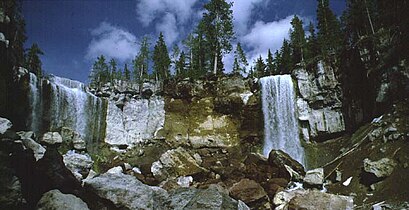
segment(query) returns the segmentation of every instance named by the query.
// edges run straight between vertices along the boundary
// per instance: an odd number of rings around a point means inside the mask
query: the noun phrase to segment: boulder
[[[305,187],[316,187],[320,189],[321,189],[325,180],[324,179],[324,169],[322,168],[319,168],[315,169],[307,171],[303,180],[304,183],[303,183]]]
[[[87,154],[81,154],[77,153],[74,151],[69,151],[64,155],[63,156],[63,160],[66,167],[73,173],[76,178],[80,181],[86,177],[90,171],[94,162],[92,161],[91,157]]]
[[[163,202],[168,198],[168,193],[164,190],[158,187],[152,187],[144,184],[131,175],[127,175],[120,173],[106,173],[99,176],[89,179],[84,180],[85,187],[96,193],[100,197],[111,201],[117,208],[126,209],[163,209],[161,206]]]
[[[61,135],[57,132],[46,132],[42,137],[40,142],[44,144],[50,145],[61,144],[63,142],[62,139]]]
[[[27,148],[31,149],[33,152],[34,157],[36,161],[37,161],[43,158],[44,154],[45,154],[46,150],[43,146],[32,139],[30,138],[22,138],[21,140],[24,146]]]
[[[169,150],[162,154],[159,160],[153,163],[151,167],[151,171],[157,180],[162,181],[170,177],[174,177],[194,175],[203,172],[207,169],[202,168],[190,154],[186,150],[181,147],[179,147],[176,149]]]
[[[237,201],[213,187],[209,187],[208,189],[181,188],[180,188],[170,192],[169,200],[169,204],[165,206],[167,210],[168,209],[215,209],[248,210],[250,209],[246,204],[241,201]]]
[[[77,150],[85,150],[86,148],[86,142],[84,141],[79,133],[67,127],[63,127],[62,126],[60,134],[61,132],[62,141],[70,145],[72,144],[73,148]]]
[[[51,190],[44,194],[40,200],[37,205],[37,210],[87,210],[89,209],[86,203],[79,198],[71,194],[64,194],[62,193],[58,190]]]
[[[265,198],[267,198],[267,194],[261,185],[253,180],[247,179],[243,179],[236,183],[229,189],[229,192],[230,196],[238,200],[241,200],[247,204]]]
[[[8,119],[0,117],[0,134],[4,134],[6,131],[12,127],[12,124]]]
[[[387,158],[383,158],[377,161],[371,161],[371,160],[367,158],[365,159],[364,160],[364,171],[368,173],[370,173],[374,175],[378,178],[382,178],[387,177],[391,175],[396,165],[397,165],[395,161],[391,159]]]
[[[354,206],[353,203],[353,198],[348,196],[336,195],[322,192],[315,190],[309,190],[300,189],[296,190],[288,191],[283,191],[276,194],[274,198],[273,203],[277,206],[276,209],[282,210],[297,209],[314,210],[318,209],[333,210],[352,210]]]
[[[303,176],[305,175],[304,167],[298,162],[292,158],[287,154],[284,152],[280,150],[271,150],[269,154],[268,161],[270,164],[278,168],[286,170],[290,174],[295,172],[300,175]],[[292,171],[288,171],[288,167],[292,169]],[[291,176],[294,177],[296,176]]]

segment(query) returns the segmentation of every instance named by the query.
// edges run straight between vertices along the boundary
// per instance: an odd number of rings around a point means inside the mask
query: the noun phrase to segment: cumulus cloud
[[[136,55],[139,50],[137,39],[135,36],[126,30],[112,25],[106,22],[102,22],[99,26],[91,31],[92,40],[87,49],[86,56],[87,59],[91,60],[95,59],[98,55],[104,55],[109,58],[114,58],[121,62],[131,59]]]
[[[171,13],[166,13],[163,17],[161,22],[157,23],[156,26],[156,31],[161,32],[163,32],[166,44],[169,46],[171,46],[177,39],[179,35],[179,31],[176,24],[176,17]]]
[[[256,5],[266,0],[235,0],[233,3],[233,8],[232,6],[234,19],[234,24],[236,31],[239,35],[242,34],[246,33],[250,19],[252,11]]]
[[[294,16],[289,16],[285,18],[277,21],[272,22],[268,22],[258,21],[252,26],[248,33],[243,36],[240,40],[249,50],[247,54],[250,64],[256,58],[261,55],[264,57],[266,57],[269,48],[273,53],[281,47],[284,38],[288,39],[289,35],[289,31],[291,27],[291,21]]]
[[[186,22],[190,18],[193,13],[193,7],[198,0],[140,0],[137,4],[137,13],[138,19],[144,26],[148,26],[151,23],[156,19],[162,17],[163,13],[173,13],[175,16],[178,22],[182,24]]]

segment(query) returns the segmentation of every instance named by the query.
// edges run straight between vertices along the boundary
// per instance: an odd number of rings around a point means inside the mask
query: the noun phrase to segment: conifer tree
[[[180,56],[177,62],[176,63],[176,73],[177,77],[183,78],[187,76],[186,71],[186,57],[184,52],[183,50],[180,54]]]
[[[280,53],[280,63],[279,70],[281,74],[290,74],[292,71],[294,66],[292,62],[291,47],[289,42],[285,39],[284,39],[282,47]]]
[[[292,28],[290,35],[290,39],[292,50],[292,62],[294,65],[299,63],[303,61],[305,56],[305,50],[306,44],[305,33],[303,27],[303,22],[296,16],[294,16],[291,22]]]
[[[131,73],[128,67],[127,63],[125,63],[124,66],[124,78],[126,81],[130,81],[131,79]]]
[[[318,0],[317,18],[318,24],[318,29],[319,29],[317,38],[323,57],[327,57],[331,55],[336,55],[340,49],[342,44],[342,34],[340,24],[334,13],[333,13],[329,7],[329,0]]]
[[[229,3],[224,0],[212,0],[203,6],[206,11],[203,15],[203,18],[199,24],[199,29],[203,31],[207,44],[210,48],[210,55],[212,55],[214,59],[211,62],[213,66],[213,74],[221,73],[223,70],[221,59],[225,53],[229,53],[232,49],[231,41],[234,37],[233,24],[233,18],[232,3]],[[209,55],[209,60],[211,57]]]
[[[154,48],[153,55],[153,60],[154,66],[155,76],[157,80],[161,80],[168,79],[170,76],[170,72],[169,70],[171,62],[166,44],[164,40],[164,37],[162,31],[159,36],[158,40]]]
[[[269,75],[274,75],[275,73],[275,71],[274,60],[270,49],[269,48],[267,57],[266,62],[266,74]]]
[[[117,64],[115,60],[116,59],[111,58],[110,62],[109,62],[110,78],[112,82],[114,79],[118,79],[117,70]]]
[[[25,67],[28,68],[28,69],[39,77],[41,77],[43,73],[42,72],[42,63],[40,57],[40,55],[44,55],[44,54],[37,44],[35,42],[28,50],[27,54],[26,55]]]
[[[141,81],[144,79],[149,77],[148,71],[149,65],[149,58],[150,53],[149,49],[150,47],[149,38],[148,36],[144,36],[140,43],[140,50],[138,54],[134,60],[134,73],[140,74],[138,75],[134,74],[134,80],[137,81]]]
[[[250,64],[248,64],[246,56],[241,46],[240,42],[238,42],[236,46],[236,48],[234,52],[234,56],[233,73],[237,74],[244,73],[245,73],[246,69],[246,67]]]
[[[266,66],[261,55],[260,55],[258,59],[255,62],[253,71],[254,69],[256,76],[257,77],[261,77],[266,76],[266,74],[265,70]]]

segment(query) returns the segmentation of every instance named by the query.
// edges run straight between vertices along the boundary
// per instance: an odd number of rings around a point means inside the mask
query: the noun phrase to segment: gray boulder
[[[371,161],[371,160],[367,158],[365,159],[364,160],[364,171],[370,173],[374,175],[378,178],[382,178],[387,177],[391,175],[396,165],[397,165],[395,161],[388,158],[383,158],[377,161]]]
[[[63,155],[63,161],[66,167],[73,173],[76,178],[80,181],[87,176],[91,169],[94,162],[92,161],[91,157],[87,154],[79,154],[74,151],[68,151],[67,153]]]
[[[349,196],[336,195],[322,192],[315,190],[309,190],[299,189],[297,190],[287,191],[283,191],[276,194],[273,201],[276,206],[276,210],[285,210],[294,209],[313,210],[320,209],[331,210],[352,210],[354,206],[353,203],[353,198]]]
[[[58,190],[51,190],[43,195],[37,205],[37,210],[89,210],[89,209],[86,203],[79,198],[71,194],[64,194],[62,193]]]
[[[8,119],[0,117],[0,134],[4,134],[6,131],[12,127],[12,124]]]
[[[305,176],[303,180],[304,184],[304,186],[309,187],[315,187],[322,188],[322,186],[325,180],[324,179],[324,169],[322,168],[318,168],[316,169],[315,169],[307,171]]]
[[[160,205],[167,199],[168,193],[164,190],[158,187],[154,187],[148,186],[144,184],[131,175],[127,175],[120,173],[106,173],[99,176],[89,179],[84,180],[85,187],[86,187],[93,191],[102,198],[109,200],[117,207],[123,209],[163,209]]]
[[[42,137],[40,142],[46,144],[51,145],[60,144],[64,141],[62,141],[62,136],[57,132],[46,132]]]

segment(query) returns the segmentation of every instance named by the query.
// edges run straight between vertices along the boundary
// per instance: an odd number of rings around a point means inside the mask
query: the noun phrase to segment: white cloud
[[[86,55],[86,59],[93,60],[99,55],[103,55],[109,58],[114,58],[121,62],[131,59],[136,55],[139,50],[137,39],[134,35],[124,29],[114,26],[106,22],[102,22],[99,26],[91,31],[91,34],[93,38],[91,42],[88,47]]]
[[[193,12],[193,7],[197,0],[140,0],[137,4],[137,12],[138,20],[146,27],[156,19],[162,17],[163,13],[173,13],[177,19],[178,23],[183,24],[192,16]]]
[[[156,24],[156,31],[161,32],[163,32],[166,44],[168,45],[166,46],[171,46],[177,39],[179,35],[179,32],[176,24],[176,20],[175,16],[171,13],[166,13],[163,17],[161,22],[160,22]]]
[[[248,24],[249,24],[252,11],[254,8],[254,6],[266,0],[234,0],[233,7],[232,7],[234,19],[234,24],[236,32],[240,35],[246,33],[248,28]]]
[[[273,53],[277,50],[281,48],[284,37],[288,39],[289,35],[289,31],[291,27],[291,21],[294,16],[289,16],[284,19],[278,21],[270,22],[257,21],[251,28],[249,32],[239,40],[250,50],[246,53],[249,59],[249,63],[252,64],[253,60],[260,56],[260,55],[265,58],[269,48]]]

